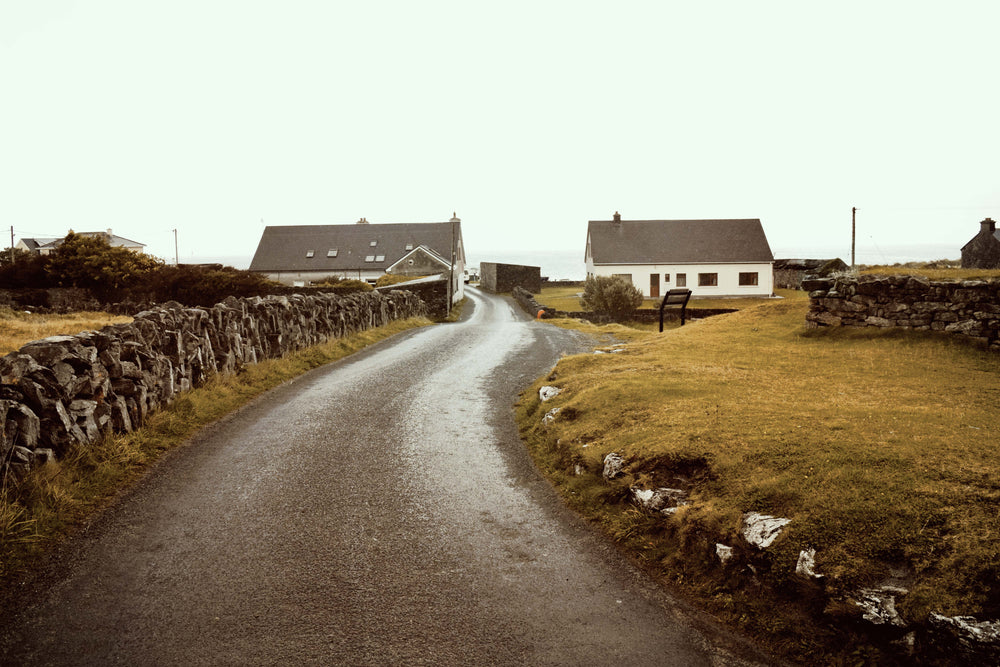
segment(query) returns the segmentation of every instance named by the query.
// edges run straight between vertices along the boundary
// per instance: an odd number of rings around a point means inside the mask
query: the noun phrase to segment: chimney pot
[[[981,231],[992,233],[996,232],[996,222],[991,218],[988,217],[981,222]]]
[[[621,217],[620,213],[616,211],[613,216],[613,220],[616,224],[621,222]]]

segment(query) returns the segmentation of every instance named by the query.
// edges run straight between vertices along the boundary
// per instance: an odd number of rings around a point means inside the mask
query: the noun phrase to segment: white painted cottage
[[[627,279],[650,298],[660,297],[671,288],[688,288],[697,297],[769,296],[773,294],[773,256],[759,219],[685,220],[622,220],[620,214],[616,213],[611,221],[589,221],[585,257],[587,276],[617,276]]]

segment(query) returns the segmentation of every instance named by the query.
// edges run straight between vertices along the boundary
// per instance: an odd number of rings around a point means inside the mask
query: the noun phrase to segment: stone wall
[[[0,477],[25,474],[34,464],[62,455],[73,443],[92,443],[108,431],[127,432],[141,425],[152,410],[171,401],[178,392],[197,386],[216,373],[232,373],[246,365],[397,320],[426,314],[426,305],[413,293],[398,290],[385,293],[371,292],[346,295],[274,296],[239,299],[232,297],[211,308],[186,308],[174,302],[135,315],[133,323],[111,325],[101,330],[34,341],[0,359]]]
[[[540,267],[483,262],[480,265],[480,288],[496,293],[512,292],[515,287],[519,287],[532,293],[541,293],[541,282]]]
[[[1000,351],[1000,281],[931,281],[923,277],[862,275],[857,277],[811,278],[803,281],[803,288],[810,291],[810,308],[806,318],[809,326],[897,327],[907,329],[940,331],[968,337],[995,351]]]
[[[450,311],[450,299],[449,280],[447,274],[438,276],[434,276],[386,287],[376,288],[376,291],[384,293],[393,290],[404,290],[418,296],[426,305],[428,310],[427,315],[435,319],[442,319],[447,317]]]

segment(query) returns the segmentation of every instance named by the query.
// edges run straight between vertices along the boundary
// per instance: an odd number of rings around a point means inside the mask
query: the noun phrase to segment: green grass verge
[[[858,661],[866,650],[839,616],[854,611],[850,605],[824,607],[824,603],[901,573],[910,592],[896,603],[906,619],[922,623],[930,612],[1000,616],[1000,429],[1000,357],[942,335],[886,330],[804,328],[808,299],[800,292],[797,297],[775,300],[657,334],[591,329],[599,334],[628,342],[623,353],[565,357],[549,375],[523,394],[517,412],[522,434],[537,462],[572,505],[597,522],[658,575],[682,587],[705,606],[784,653],[809,661]],[[792,519],[773,546],[757,557],[758,575],[724,571],[714,554],[715,542],[737,546],[741,515],[750,510]],[[647,516],[625,501],[630,487],[680,487],[689,490],[691,502],[671,518]],[[816,547],[817,572],[824,575],[828,597],[813,594],[793,574],[800,550]],[[623,479],[608,484],[601,477],[603,457],[614,450],[628,461]],[[540,384],[559,385],[563,393],[542,405],[536,395]],[[541,417],[554,406],[564,409],[553,425],[542,426]]]
[[[218,375],[202,386],[179,395],[170,405],[151,415],[143,427],[129,434],[109,434],[93,445],[76,447],[60,460],[37,468],[17,485],[0,489],[0,583],[30,566],[33,560],[103,507],[116,493],[139,478],[161,454],[180,445],[201,428],[233,411],[263,393],[307,371],[332,362],[405,330],[430,324],[429,320],[420,318],[400,321],[293,353],[281,359],[263,361],[233,375]]]

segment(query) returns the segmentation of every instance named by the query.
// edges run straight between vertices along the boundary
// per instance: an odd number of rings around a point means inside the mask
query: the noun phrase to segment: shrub
[[[381,275],[376,282],[376,287],[383,287],[419,279],[419,277],[413,276],[405,276],[390,274]]]
[[[118,290],[136,285],[150,272],[162,266],[159,260],[149,255],[132,251],[122,247],[113,247],[103,238],[78,235],[70,232],[56,250],[49,255],[46,270],[59,285],[91,289],[95,293],[106,297]]]
[[[615,316],[625,315],[639,308],[643,302],[642,292],[631,283],[619,277],[597,276],[588,278],[585,283],[581,303],[583,307],[594,311],[605,312]]]
[[[130,296],[137,300],[147,300],[157,302],[176,301],[188,306],[213,306],[229,296],[241,297],[261,296],[270,293],[274,287],[274,283],[261,274],[217,264],[199,266],[195,265],[163,266],[147,275],[143,285],[131,292]]]
[[[330,277],[314,285],[322,290],[320,291],[337,294],[347,294],[357,292],[363,292],[372,291],[374,288],[364,281],[353,279],[342,279],[338,277]]]

